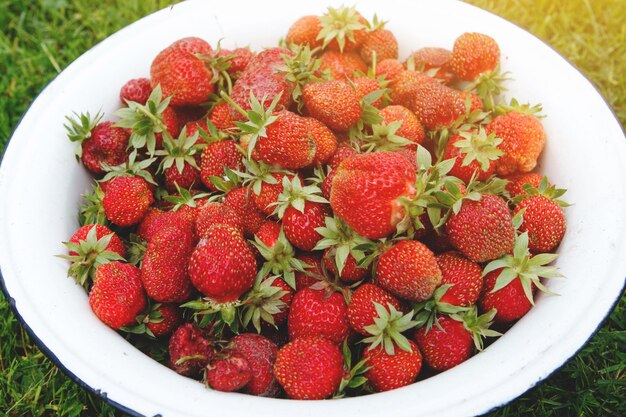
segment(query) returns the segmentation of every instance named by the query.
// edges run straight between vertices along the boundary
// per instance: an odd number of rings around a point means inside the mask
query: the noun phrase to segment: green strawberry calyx
[[[75,151],[76,158],[79,159],[82,157],[82,142],[90,138],[93,130],[103,117],[103,113],[99,112],[93,117],[91,116],[89,112],[78,114],[74,111],[74,117],[68,116],[65,117],[68,122],[69,123],[64,125],[67,132],[68,139],[73,142],[78,142]]]
[[[282,219],[287,208],[292,207],[304,214],[304,209],[306,201],[329,204],[328,200],[321,196],[322,193],[320,188],[316,185],[303,185],[299,176],[295,175],[291,178],[284,176],[282,180],[283,190],[278,197],[278,201],[270,204],[275,206],[274,213],[281,219]]]
[[[325,226],[314,229],[322,236],[313,250],[324,250],[331,247],[334,247],[334,260],[339,276],[343,272],[348,255],[352,255],[357,261],[365,258],[365,252],[358,249],[361,245],[369,245],[374,243],[370,240],[361,236],[355,232],[342,220],[338,216],[331,217],[325,216]]]
[[[203,192],[198,192],[192,189],[194,188],[187,189],[181,188],[176,182],[175,184],[177,191],[177,195],[164,195],[162,199],[175,205],[170,209],[175,212],[184,206],[194,208],[198,207],[198,200],[204,199],[213,196],[209,193]]]
[[[523,193],[511,199],[511,204],[516,205],[521,201],[527,198],[537,196],[543,196],[556,202],[560,207],[567,207],[571,205],[559,198],[565,194],[567,190],[558,188],[554,185],[550,185],[547,177],[543,176],[538,187],[535,187],[531,184],[522,184]]]
[[[349,372],[345,372],[343,377],[337,390],[333,396],[333,398],[342,398],[346,396],[346,390],[355,389],[363,386],[367,382],[367,378],[363,375],[372,367],[367,367],[367,359],[363,359],[355,364],[353,367],[352,362],[352,354],[347,340],[344,340],[342,347],[342,352],[344,359],[344,369],[349,370]]]
[[[233,171],[237,176],[243,179],[242,185],[250,187],[250,188],[255,195],[260,195],[263,184],[276,185],[279,181],[275,175],[278,174],[285,174],[291,176],[295,176],[295,173],[291,171],[279,168],[261,161],[256,161],[252,159],[243,159],[244,171]]]
[[[405,351],[411,352],[411,346],[407,338],[402,333],[418,325],[413,319],[413,311],[405,314],[399,311],[390,303],[385,307],[379,303],[373,301],[377,315],[374,319],[374,324],[365,327],[364,330],[368,332],[371,336],[364,338],[361,342],[370,344],[369,349],[373,349],[379,346],[384,348],[387,354],[392,355],[395,353],[395,345]]]
[[[164,318],[162,314],[158,309],[161,307],[162,303],[155,303],[147,307],[146,311],[137,315],[135,320],[137,324],[120,328],[121,331],[132,334],[144,334],[150,338],[155,340],[155,335],[146,324],[153,323],[155,324],[163,322]]]
[[[444,284],[437,288],[430,299],[415,304],[413,309],[418,328],[426,326],[426,332],[430,331],[433,325],[442,330],[438,318],[440,314],[449,314],[447,315],[463,313],[471,309],[469,307],[459,306],[440,301],[445,294],[453,285],[451,284]]]
[[[200,169],[197,164],[195,156],[207,145],[197,143],[199,136],[199,132],[195,132],[192,136],[187,136],[187,130],[185,126],[181,131],[178,138],[173,138],[168,134],[163,134],[163,149],[155,151],[155,155],[162,157],[159,167],[159,171],[163,172],[175,165],[178,172],[182,174],[185,164],[190,165],[194,168],[199,171]]]
[[[495,308],[479,316],[477,307],[474,305],[465,311],[459,313],[451,314],[449,318],[462,322],[466,330],[471,333],[476,350],[482,351],[484,347],[484,339],[488,337],[498,337],[502,335],[501,333],[491,329],[490,328],[493,324],[497,311]]]
[[[303,262],[295,257],[295,250],[291,243],[286,239],[282,227],[279,236],[279,237],[272,247],[270,247],[264,243],[256,236],[249,242],[257,248],[265,260],[257,275],[257,279],[262,279],[269,275],[281,276],[288,285],[294,289],[296,288],[295,275],[295,271],[305,272],[307,265]]]
[[[79,212],[79,222],[81,226],[92,224],[99,224],[108,226],[110,222],[108,220],[102,203],[104,197],[104,193],[99,183],[96,182],[93,186],[93,191],[90,193],[86,193],[82,195],[84,202],[80,207]]]
[[[261,280],[257,279],[253,287],[243,299],[243,305],[240,310],[242,324],[246,328],[251,322],[258,333],[261,333],[261,320],[275,327],[274,315],[281,313],[288,306],[280,299],[285,295],[289,293],[278,286],[273,285],[276,279],[281,279],[277,276],[271,276]]]
[[[468,86],[468,90],[476,93],[482,100],[484,108],[490,111],[494,110],[497,105],[496,101],[502,92],[508,90],[503,84],[510,79],[509,72],[502,72],[499,63],[495,69],[481,74]]]
[[[320,17],[320,22],[322,27],[317,37],[317,40],[322,40],[322,48],[326,48],[333,40],[337,41],[340,50],[342,53],[345,47],[346,39],[355,43],[354,32],[368,27],[361,22],[361,16],[356,10],[355,6],[350,7],[342,6],[337,8],[329,7],[324,15]]]
[[[372,134],[362,135],[360,138],[362,142],[360,146],[361,150],[365,153],[375,151],[397,151],[413,144],[413,142],[401,136],[396,133],[402,125],[403,121],[399,120],[387,124],[383,122],[378,123],[371,126]]]
[[[491,161],[495,161],[505,153],[496,147],[502,142],[502,138],[497,138],[493,132],[487,136],[484,127],[480,126],[478,130],[467,131],[459,133],[462,139],[454,143],[455,147],[459,148],[460,153],[465,155],[462,162],[462,166],[468,166],[471,162],[476,161],[480,164],[482,171],[488,171]]]
[[[116,166],[111,166],[105,163],[101,164],[103,169],[106,173],[103,178],[98,181],[101,182],[105,182],[117,177],[127,176],[138,177],[142,177],[145,181],[154,185],[158,185],[154,179],[152,173],[147,169],[156,161],[156,157],[149,158],[141,160],[137,160],[138,152],[136,148],[130,153],[126,162]]]
[[[547,289],[541,282],[541,278],[558,278],[563,277],[555,266],[547,266],[552,262],[557,259],[558,255],[547,253],[539,254],[532,256],[528,248],[528,232],[525,232],[517,237],[512,256],[508,254],[487,264],[483,271],[483,276],[495,270],[502,269],[491,292],[495,293],[509,284],[515,279],[519,279],[525,294],[530,303],[534,306],[533,291],[533,286],[537,287],[540,291],[553,295],[557,295]]]
[[[312,49],[307,45],[288,45],[294,54],[281,54],[284,63],[275,69],[284,74],[285,79],[293,84],[294,88],[292,94],[293,101],[297,104],[298,111],[302,110],[304,103],[302,99],[302,90],[304,85],[310,82],[324,81],[331,79],[329,70],[319,70],[323,61],[319,58],[315,58],[315,54],[319,51],[319,48]]]

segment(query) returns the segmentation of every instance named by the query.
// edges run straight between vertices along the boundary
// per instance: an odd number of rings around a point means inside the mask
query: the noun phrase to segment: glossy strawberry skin
[[[451,244],[464,255],[475,262],[483,262],[495,259],[509,252],[513,249],[515,234],[513,226],[511,213],[506,203],[500,197],[489,194],[484,194],[479,201],[466,200],[457,214],[452,214],[446,223],[446,230]]]
[[[528,173],[521,173],[515,174],[505,178],[509,181],[505,187],[512,198],[514,198],[520,195],[526,194],[526,192],[522,187],[527,184],[537,189],[540,187],[541,180],[545,177],[541,174],[533,172]]]
[[[169,367],[181,375],[192,377],[197,377],[201,369],[205,367],[214,354],[212,343],[204,336],[202,332],[197,326],[190,323],[184,323],[174,331],[169,340]],[[176,364],[181,359],[192,356],[196,358],[186,360],[181,363]]]
[[[464,327],[463,323],[455,320],[447,316],[443,315],[438,317],[439,325],[441,329],[435,325],[431,327],[428,332],[425,327],[420,328],[416,333],[416,339],[417,343],[426,363],[431,368],[438,371],[444,371],[458,365],[468,359],[473,354],[473,341],[472,334]]]
[[[418,241],[404,240],[395,244],[380,256],[376,271],[376,283],[397,297],[418,302],[430,298],[442,279],[441,271],[438,266],[434,254],[425,245]]]
[[[475,79],[481,74],[495,69],[499,62],[500,56],[500,50],[495,40],[487,35],[479,33],[464,33],[455,40],[450,63],[450,67],[457,76],[465,80],[471,81]]]
[[[541,195],[524,198],[514,209],[513,216],[525,209],[522,223],[519,229],[521,233],[528,232],[530,251],[534,253],[547,253],[553,251],[559,244],[563,238],[566,230],[566,223],[563,210],[556,201]]]
[[[362,58],[368,65],[372,64],[375,54],[377,63],[378,62],[388,59],[398,59],[398,42],[393,32],[385,29],[377,29],[367,33],[360,47],[359,53]]]
[[[326,50],[321,56],[321,62],[320,71],[328,70],[330,73],[333,79],[341,80],[346,78],[350,79],[354,77],[354,73],[358,71],[363,73],[367,72],[367,65],[356,51],[346,52],[341,53],[341,52],[333,50]]]
[[[322,40],[317,40],[317,37],[321,28],[321,23],[318,16],[312,15],[305,15],[296,20],[290,28],[286,36],[285,41],[288,43],[299,45],[308,45],[312,49],[322,46]]]
[[[337,149],[337,138],[331,130],[326,125],[314,118],[310,117],[306,117],[305,120],[308,125],[308,130],[311,137],[315,143],[315,156],[312,162],[312,165],[321,164],[325,164],[330,159]]]
[[[328,294],[323,290],[316,290],[309,288],[305,288],[295,294],[291,304],[288,320],[288,325],[290,340],[306,337],[323,337],[339,345],[345,339],[348,334],[349,327],[347,317],[347,307],[343,296],[339,293],[335,292]]]
[[[282,307],[280,312],[272,316],[276,325],[280,325],[286,322],[288,318],[289,309],[291,305],[295,291],[282,279],[275,279],[272,286],[281,288],[280,289],[286,293],[279,299],[286,305]]]
[[[276,395],[278,390],[278,384],[273,375],[273,367],[277,357],[278,351],[276,344],[267,338],[261,335],[250,333],[243,333],[234,337],[230,342],[232,349],[242,355],[247,361],[250,367],[251,377],[245,388],[245,392],[254,395],[266,397],[272,397]]]
[[[409,145],[408,148],[415,148],[425,140],[425,131],[415,114],[405,107],[398,105],[390,105],[381,110],[380,115],[383,119],[384,123],[388,124],[399,121],[402,123],[396,134],[416,144],[414,145]]]
[[[216,357],[210,361],[206,369],[205,380],[208,386],[213,389],[224,392],[230,392],[239,390],[246,386],[252,377],[250,366],[244,356],[237,352],[229,352],[226,357]]]
[[[303,99],[309,115],[319,120],[334,131],[344,132],[361,118],[362,110],[356,93],[349,84],[339,80],[331,80],[327,81],[307,83],[303,89]]]
[[[207,238],[210,236],[210,232],[213,226],[221,224],[226,224],[238,230],[243,234],[243,223],[239,214],[234,210],[232,208],[221,203],[207,203],[200,209],[195,222],[195,229],[196,233],[199,238]]]
[[[420,372],[422,364],[422,356],[417,346],[413,341],[409,340],[411,351],[409,352],[402,350],[397,346],[395,346],[395,354],[389,355],[383,348],[379,347],[371,349],[365,348],[362,358],[367,360],[366,365],[371,368],[363,375],[368,379],[368,383],[376,392],[382,392],[387,391],[405,386],[414,382]]]
[[[136,234],[144,240],[149,241],[161,230],[168,227],[175,227],[182,229],[193,231],[194,227],[194,221],[180,211],[164,211],[153,206],[148,209],[145,215],[137,227]]]
[[[130,226],[139,223],[144,216],[150,205],[154,202],[154,198],[145,180],[140,177],[131,177],[125,176],[111,179],[108,183],[103,200],[103,205],[107,218],[113,223],[121,227]]]
[[[187,162],[184,162],[182,171],[179,171],[176,164],[164,170],[164,182],[166,189],[170,192],[176,192],[177,186],[184,189],[188,189],[201,181],[199,181],[200,175],[200,171]]]
[[[218,302],[227,302],[235,300],[252,287],[256,273],[256,260],[252,252],[238,230],[226,225],[216,225],[213,229],[209,238],[200,240],[191,257],[189,264],[189,275],[194,286],[206,296]]]
[[[478,264],[466,258],[458,252],[451,251],[437,255],[436,259],[442,273],[442,278],[441,285],[452,285],[442,297],[441,302],[448,303],[456,306],[467,307],[476,303],[483,286],[482,269]]]
[[[273,369],[275,377],[290,398],[304,400],[317,400],[327,398],[337,390],[344,373],[343,364],[343,358],[339,347],[327,339],[306,337],[297,339],[289,343],[280,349]]]
[[[164,303],[155,310],[161,313],[161,321],[157,323],[153,322],[146,323],[146,327],[157,337],[162,337],[170,334],[182,324],[183,319],[181,310],[175,303]]]
[[[519,278],[516,278],[507,285],[496,292],[492,292],[495,286],[498,277],[503,269],[497,269],[487,274],[484,278],[484,287],[479,299],[479,305],[482,311],[486,312],[492,309],[497,309],[495,320],[496,322],[505,323],[511,322],[520,319],[531,309],[532,305],[525,294]],[[533,293],[535,288],[533,285]]]
[[[123,85],[120,91],[120,99],[124,104],[128,101],[136,102],[142,104],[146,103],[152,91],[150,80],[146,78],[136,78],[128,81]]]
[[[392,152],[377,152],[368,154],[362,154],[349,157],[342,161],[333,179],[330,200],[331,206],[335,213],[355,231],[365,237],[372,239],[383,238],[395,231],[396,225],[404,218],[405,211],[399,201],[399,197],[411,197],[415,192],[415,169],[404,157]]]
[[[245,187],[239,187],[228,192],[224,200],[224,204],[234,210],[242,220],[243,229],[245,237],[252,237],[266,220],[264,214],[258,210],[253,202],[251,196],[253,193]]]
[[[209,190],[217,191],[217,187],[211,182],[211,176],[224,177],[224,168],[227,167],[232,170],[241,170],[243,167],[242,161],[243,155],[238,149],[234,141],[228,140],[222,140],[208,145],[203,151],[201,155],[200,174],[200,179]]]
[[[89,294],[89,304],[96,316],[106,325],[116,330],[134,323],[136,317],[146,306],[146,298],[139,274],[139,270],[133,265],[116,261],[99,266],[94,277],[94,283]]]
[[[224,130],[231,129],[236,127],[231,113],[231,109],[230,105],[226,102],[220,102],[216,104],[210,114],[209,119],[218,130]]]
[[[378,303],[389,311],[388,304],[391,304],[396,310],[401,311],[401,306],[399,301],[387,291],[377,285],[369,283],[364,283],[355,290],[352,295],[347,312],[350,325],[355,331],[363,335],[370,335],[364,328],[375,324],[374,318],[378,317],[374,303]]]
[[[86,168],[95,175],[99,175],[104,174],[103,163],[113,166],[119,165],[125,162],[128,156],[127,148],[130,135],[126,129],[114,126],[113,122],[107,121],[98,124],[92,129],[90,137],[82,142],[82,154],[81,159]]]
[[[263,182],[259,194],[250,191],[250,196],[255,206],[261,211],[268,216],[271,216],[276,208],[276,206],[272,204],[278,202],[278,197],[283,191],[283,186],[282,182],[284,177],[288,177],[290,180],[294,177],[292,176],[281,173],[275,173],[271,176],[277,181],[274,183]]]
[[[191,255],[195,247],[195,238],[191,229],[183,229],[170,226],[158,231],[148,243],[141,267],[141,278],[146,291],[151,298],[160,302],[174,302],[181,303],[187,300],[190,296],[193,288],[188,275],[188,266]]]
[[[332,215],[328,204],[306,201],[304,205],[303,213],[291,206],[286,209],[282,220],[285,236],[293,245],[302,250],[307,251],[312,251],[316,244],[323,237],[314,229],[325,226],[325,217]]]
[[[194,54],[208,54],[212,50],[209,44],[198,38],[185,38],[175,42],[157,55],[152,63],[150,71],[152,88],[161,85],[164,97],[172,96],[170,103],[177,106],[192,105],[198,105],[207,101],[210,94],[214,92],[214,86],[211,82],[213,74],[204,61]]]
[[[99,240],[105,236],[113,234],[106,248],[107,251],[115,252],[124,258],[126,252],[126,248],[123,242],[117,234],[116,234],[106,226],[99,224],[88,224],[81,227],[73,234],[69,240],[69,242],[78,244],[82,241],[85,241],[89,232],[90,232],[94,226],[96,229],[96,240]],[[68,255],[73,256],[78,255],[78,253],[74,251],[69,251]]]

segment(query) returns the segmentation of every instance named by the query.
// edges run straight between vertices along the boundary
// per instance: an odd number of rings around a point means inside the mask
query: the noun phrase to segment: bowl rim
[[[8,291],[2,271],[2,267],[0,263],[0,289],[5,297],[13,313],[40,351],[56,366],[60,369],[73,381],[88,392],[97,396],[106,403],[118,410],[133,416],[142,417],[143,414],[108,397],[106,392],[88,384],[67,367],[63,363],[47,346],[37,335],[28,324],[18,310],[15,300]],[[45,93],[64,71],[74,65],[86,55],[90,54],[104,43],[115,37],[119,37],[132,27],[139,23],[165,12],[177,4],[173,4],[154,11],[132,22],[109,35],[82,53],[46,83],[21,115],[8,138],[0,155],[0,169],[9,148],[10,143],[25,117],[41,95]],[[498,404],[484,408],[479,415],[483,415],[507,405],[536,386],[544,382],[552,375],[558,371],[584,348],[606,322],[623,296],[626,289],[626,275],[620,291],[615,293],[615,297],[610,304],[603,317],[589,335],[571,355],[562,357],[559,361],[560,363],[549,372],[544,374],[517,393],[507,395],[508,399]],[[479,10],[516,27],[537,40],[554,52],[580,75],[596,92],[620,128],[622,135],[626,138],[626,131],[615,111],[600,90],[582,70],[554,47],[534,34],[519,25],[504,18],[490,11],[459,0],[455,0],[465,6]],[[162,415],[157,413],[155,417]]]

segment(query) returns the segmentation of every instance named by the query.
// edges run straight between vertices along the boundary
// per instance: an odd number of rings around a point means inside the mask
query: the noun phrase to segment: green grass
[[[47,82],[79,55],[116,30],[154,10],[165,6],[168,2],[136,0],[97,2],[83,0],[0,0],[0,92],[0,150],[3,146],[21,115]],[[580,0],[564,2],[545,0],[511,0],[507,2],[472,0],[474,4],[493,11],[529,30],[548,42],[581,69],[598,87],[616,112],[622,124],[626,125],[626,28],[623,23],[626,7],[624,0]],[[493,416],[626,416],[626,383],[624,377],[626,365],[626,297],[623,296],[617,307],[605,324],[580,353],[547,380],[510,404],[489,414]],[[0,293],[0,415],[15,416],[67,416],[90,415],[105,416],[122,415],[72,382],[37,349],[14,317],[4,297]]]

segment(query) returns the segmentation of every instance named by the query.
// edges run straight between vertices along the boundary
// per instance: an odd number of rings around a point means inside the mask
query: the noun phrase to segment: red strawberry
[[[410,99],[406,106],[415,113],[422,124],[429,130],[435,130],[439,128],[448,127],[460,117],[466,113],[466,94],[437,82],[425,82],[416,86]],[[473,106],[469,110],[471,111],[476,110],[477,103],[472,102]],[[482,109],[482,105],[478,108]]]
[[[502,273],[503,269],[497,269],[488,273],[484,278],[484,285],[483,290],[479,299],[479,304],[482,311],[497,310],[496,321],[501,322],[509,322],[517,320],[522,317],[529,311],[532,306],[531,302],[526,295],[520,279],[513,279],[510,283],[497,291],[493,291],[498,277]],[[532,292],[534,293],[536,287],[532,286]]]
[[[436,259],[442,273],[442,280],[441,285],[452,285],[441,298],[441,302],[448,303],[457,306],[467,307],[476,303],[483,286],[482,269],[478,264],[468,259],[459,253],[452,251],[437,255]]]
[[[505,153],[499,158],[496,169],[499,175],[507,175],[519,172],[528,172],[535,168],[537,160],[543,149],[546,139],[546,134],[543,126],[540,120],[532,114],[526,114],[517,111],[513,111],[496,117],[486,126],[487,133],[494,133],[496,137],[503,139],[498,148]]]
[[[505,201],[496,195],[484,194],[479,201],[465,200],[457,214],[452,214],[446,223],[446,230],[451,244],[468,258],[476,262],[483,262],[495,259],[511,251],[514,245],[515,231],[513,226],[511,213]]]
[[[328,204],[305,201],[302,212],[292,206],[288,207],[285,211],[282,220],[285,236],[293,245],[302,250],[309,251],[313,250],[317,243],[321,239],[321,235],[314,229],[324,226],[324,221],[325,217],[330,215],[330,209]]]
[[[193,122],[199,122],[205,124],[206,120],[207,112],[205,107],[199,106],[182,106],[174,108],[178,121],[179,125],[181,128]],[[189,136],[193,135],[196,131],[190,132],[188,131]]]
[[[169,343],[169,366],[178,373],[185,376],[195,377],[199,374],[200,370],[206,366],[209,360],[214,354],[212,343],[206,338],[198,327],[190,323],[185,323],[176,329],[170,338]]]
[[[321,63],[320,70],[324,71],[328,70],[332,78],[338,80],[342,80],[346,78],[353,79],[355,71],[365,73],[367,70],[367,65],[356,51],[348,52],[341,52],[334,50],[326,50],[321,56]]]
[[[500,50],[495,40],[487,35],[479,33],[462,33],[455,41],[452,53],[452,58],[450,62],[450,66],[454,73],[460,78],[470,81],[475,80],[480,74],[494,70],[499,63],[500,55]]]
[[[343,268],[340,275],[336,265],[336,250],[331,247],[324,251],[323,259],[326,269],[336,276],[338,275],[341,280],[345,282],[356,282],[366,278],[369,273],[369,269],[364,267],[357,266],[357,261],[352,254],[348,254]]]
[[[114,261],[100,266],[95,273],[93,286],[89,294],[89,305],[97,317],[106,325],[116,330],[134,323],[136,317],[146,306],[146,298],[139,274],[139,269],[131,264]]]
[[[199,181],[200,175],[200,169],[198,164],[202,145],[196,145],[199,137],[197,133],[192,135],[187,134],[186,128],[183,128],[178,138],[174,139],[166,136],[163,142],[163,150],[156,151],[155,155],[162,157],[159,168],[164,174],[164,181],[166,189],[170,192],[176,192],[178,188],[189,189]]]
[[[174,226],[181,229],[193,230],[194,224],[189,218],[179,211],[163,211],[154,207],[150,207],[138,227],[136,233],[143,240],[149,241],[162,229],[170,226]]]
[[[357,94],[359,100],[363,101],[367,95],[383,88],[377,79],[372,78],[365,76],[357,76],[352,80],[352,84]],[[382,95],[381,97],[371,102],[372,106],[378,109],[382,108],[383,104],[384,104]]]
[[[191,257],[189,264],[189,275],[194,286],[206,296],[220,302],[226,302],[236,300],[239,296],[252,287],[256,273],[256,260],[252,252],[238,230],[228,225],[215,225],[210,237],[199,242]]]
[[[373,64],[375,54],[377,63],[386,59],[398,59],[398,43],[394,33],[381,27],[367,33],[360,47],[360,55],[365,62],[369,65]]]
[[[233,140],[223,140],[209,144],[203,151],[201,155],[200,178],[206,187],[213,191],[217,191],[216,185],[211,181],[211,177],[224,177],[226,168],[233,170],[239,170],[243,168],[242,160],[243,156]]]
[[[365,283],[360,286],[353,292],[349,303],[347,312],[350,325],[357,332],[364,335],[371,335],[365,328],[375,324],[374,320],[378,315],[374,303],[377,303],[387,309],[388,303],[392,305],[396,310],[401,310],[401,306],[399,301],[387,291],[376,285],[369,283]]]
[[[522,223],[519,229],[522,232],[528,232],[529,238],[529,248],[531,252],[536,253],[550,252],[558,246],[564,236],[566,229],[566,223],[563,210],[559,203],[554,200],[543,195],[534,195],[523,199],[518,203],[513,212],[513,216],[525,209]]]
[[[475,174],[478,181],[485,181],[494,173],[498,158],[504,153],[496,147],[502,141],[493,134],[487,135],[482,127],[479,131],[470,131],[462,132],[451,137],[446,145],[444,153],[444,159],[449,159],[456,158],[453,166],[448,175],[455,176],[468,184]]]
[[[325,164],[334,154],[337,148],[337,139],[333,132],[325,125],[317,119],[310,117],[306,117],[305,120],[308,124],[308,130],[316,146],[316,152],[312,164]]]
[[[401,105],[415,111],[412,106],[412,101],[422,85],[436,83],[436,80],[423,73],[412,70],[402,70],[394,79],[392,91],[390,93],[390,97],[393,103],[397,105]],[[420,117],[419,113],[417,116]]]
[[[98,114],[92,119],[89,113],[76,115],[78,119],[67,117],[69,124],[65,125],[68,138],[73,142],[78,142],[76,149],[76,155],[80,158],[87,169],[95,175],[100,175],[106,173],[103,164],[111,166],[116,166],[125,162],[128,156],[129,133],[126,129],[118,127],[109,121],[100,122],[102,114]]]
[[[146,327],[157,337],[165,336],[170,334],[181,325],[183,320],[182,313],[178,306],[175,304],[160,304],[154,311],[158,312],[160,316],[153,320],[146,323]]]
[[[235,127],[234,121],[231,113],[230,106],[227,102],[223,101],[219,101],[213,108],[209,116],[209,119],[218,130],[224,130],[231,129]]]
[[[243,356],[247,361],[250,367],[251,374],[251,378],[245,388],[245,392],[254,395],[268,397],[272,397],[276,395],[278,390],[278,385],[273,374],[273,367],[278,354],[278,349],[275,343],[263,336],[256,334],[248,333],[244,333],[234,337],[231,341],[232,349]]]
[[[389,86],[394,86],[396,81],[404,71],[403,65],[396,59],[385,59],[378,62],[375,69],[375,73],[376,77],[384,77],[385,80],[389,82]]]
[[[415,301],[422,301],[430,298],[442,279],[442,274],[437,264],[434,254],[421,242],[409,240],[404,240],[396,243],[379,257],[376,273],[376,283],[398,297]]]
[[[125,227],[139,223],[147,211],[150,205],[154,202],[154,198],[150,190],[146,181],[141,177],[122,176],[113,178],[108,182],[105,194],[103,200],[103,205],[107,218],[113,223],[119,226]]]
[[[112,260],[122,260],[126,253],[126,247],[120,238],[106,226],[98,224],[88,224],[78,229],[65,244],[68,248],[68,256],[62,256],[72,262],[67,275],[75,277],[78,283],[82,285],[86,284],[89,277],[93,278],[94,273],[101,264],[106,263]]]
[[[247,48],[237,48],[231,51],[229,50],[221,50],[217,56],[229,57],[229,61],[230,65],[227,70],[231,76],[238,77],[247,67],[254,57],[255,55],[250,49],[246,47]]]
[[[523,186],[527,184],[535,188],[539,188],[541,182],[544,177],[542,174],[530,172],[531,173],[518,173],[506,178],[509,182],[507,184],[505,188],[509,193],[512,198],[514,198],[520,195],[527,194],[523,187]]]
[[[266,220],[262,212],[258,210],[249,197],[249,189],[242,187],[231,190],[226,195],[224,202],[225,205],[233,209],[239,216],[242,220],[244,235],[248,236],[252,236]]]
[[[451,368],[465,361],[472,355],[474,346],[472,333],[465,328],[464,324],[460,321],[455,320],[446,315],[442,315],[438,319],[439,326],[432,326],[428,331],[426,326],[419,329],[416,334],[416,339],[417,343],[426,363],[431,368],[438,371],[443,371]]]
[[[207,203],[200,209],[195,222],[195,229],[196,233],[199,238],[206,238],[210,237],[210,232],[213,226],[223,224],[228,225],[238,230],[243,234],[243,229],[242,220],[238,213],[230,207],[220,203]]]
[[[133,101],[142,104],[146,104],[152,90],[151,84],[149,79],[145,78],[136,78],[128,81],[123,85],[120,91],[120,99],[125,105],[127,101]]]
[[[278,202],[278,197],[283,191],[283,178],[287,177],[290,181],[293,179],[293,175],[284,174],[279,172],[270,174],[272,178],[270,182],[266,181],[262,181],[261,187],[258,194],[252,192],[250,195],[256,207],[269,217],[274,213],[276,206],[274,203]]]
[[[337,131],[344,132],[361,118],[362,110],[357,94],[352,87],[343,81],[337,80],[331,80],[327,81],[307,83],[303,89],[303,98],[305,106],[309,114],[323,123],[330,128]]]
[[[188,273],[188,266],[190,258],[195,246],[195,240],[192,229],[185,229],[169,226],[157,232],[148,243],[141,267],[141,278],[146,291],[151,298],[160,302],[185,302],[191,294],[192,288]]]
[[[367,379],[369,384],[375,391],[380,392],[391,390],[410,384],[415,381],[421,369],[422,361],[422,356],[416,344],[409,339],[410,351],[406,351],[401,349],[395,349],[393,354],[389,354],[386,350],[381,347],[377,347],[372,349],[364,349],[363,357],[366,361],[366,366],[371,368],[363,374]]]
[[[365,38],[367,33],[366,28],[368,23],[354,7],[349,7],[341,6],[337,8],[328,7],[327,11],[324,15],[320,17],[321,29],[316,39],[323,40],[322,47],[343,52],[353,50],[359,47]]]
[[[317,39],[318,34],[321,29],[321,23],[319,17],[314,15],[305,15],[296,20],[290,28],[285,38],[286,44],[303,45],[308,45],[312,49],[322,46],[322,41]]]
[[[257,238],[264,244],[270,248],[274,247],[276,243],[279,239],[281,230],[281,225],[273,221],[266,221],[257,231],[254,236]]]
[[[357,154],[357,151],[353,148],[347,143],[343,142],[344,143],[339,143],[335,151],[328,161],[327,166],[333,170],[336,170],[341,162],[345,159],[349,157]]]
[[[377,152],[347,157],[339,166],[333,180],[330,200],[332,208],[338,216],[360,235],[372,239],[385,237],[395,231],[396,226],[406,214],[399,199],[403,197],[411,197],[415,192],[415,168],[403,157],[393,152]]]
[[[339,345],[347,337],[349,328],[346,303],[342,294],[338,292],[329,293],[324,290],[318,290],[306,288],[297,292],[292,301],[288,319],[288,327],[291,340],[309,337],[323,337]]]
[[[311,400],[327,398],[337,390],[344,373],[343,358],[339,347],[332,342],[322,338],[312,338],[308,337],[294,340],[280,349],[273,369],[274,375],[289,397],[294,399]]]
[[[322,260],[320,255],[316,253],[303,253],[298,255],[295,257],[308,266],[306,272],[296,271],[295,275],[296,291],[299,291],[305,288],[307,288],[321,280],[323,276],[322,271]]]
[[[455,76],[450,67],[450,62],[452,58],[452,52],[444,48],[432,47],[425,47],[413,52],[407,60],[407,63],[412,60],[415,67],[418,71],[426,72],[434,68],[438,68],[433,77],[441,80],[449,84]]]
[[[400,126],[395,134],[404,138],[416,144],[421,144],[425,138],[425,133],[423,128],[415,114],[405,107],[398,105],[390,105],[380,111],[380,115],[383,119],[383,122],[388,125],[394,122],[401,122]]]
[[[237,352],[229,352],[227,353],[213,357],[206,368],[205,377],[205,381],[210,388],[220,391],[226,392],[230,392],[239,390],[246,386],[252,377],[250,366],[244,356]]]
[[[201,39],[197,38],[185,38],[175,42],[158,54],[151,65],[151,83],[153,88],[160,84],[164,95],[172,97],[170,103],[177,106],[186,105],[198,105],[207,101],[214,90],[212,82],[212,71],[201,58],[197,57],[196,54],[209,54],[212,50],[210,45]]]

